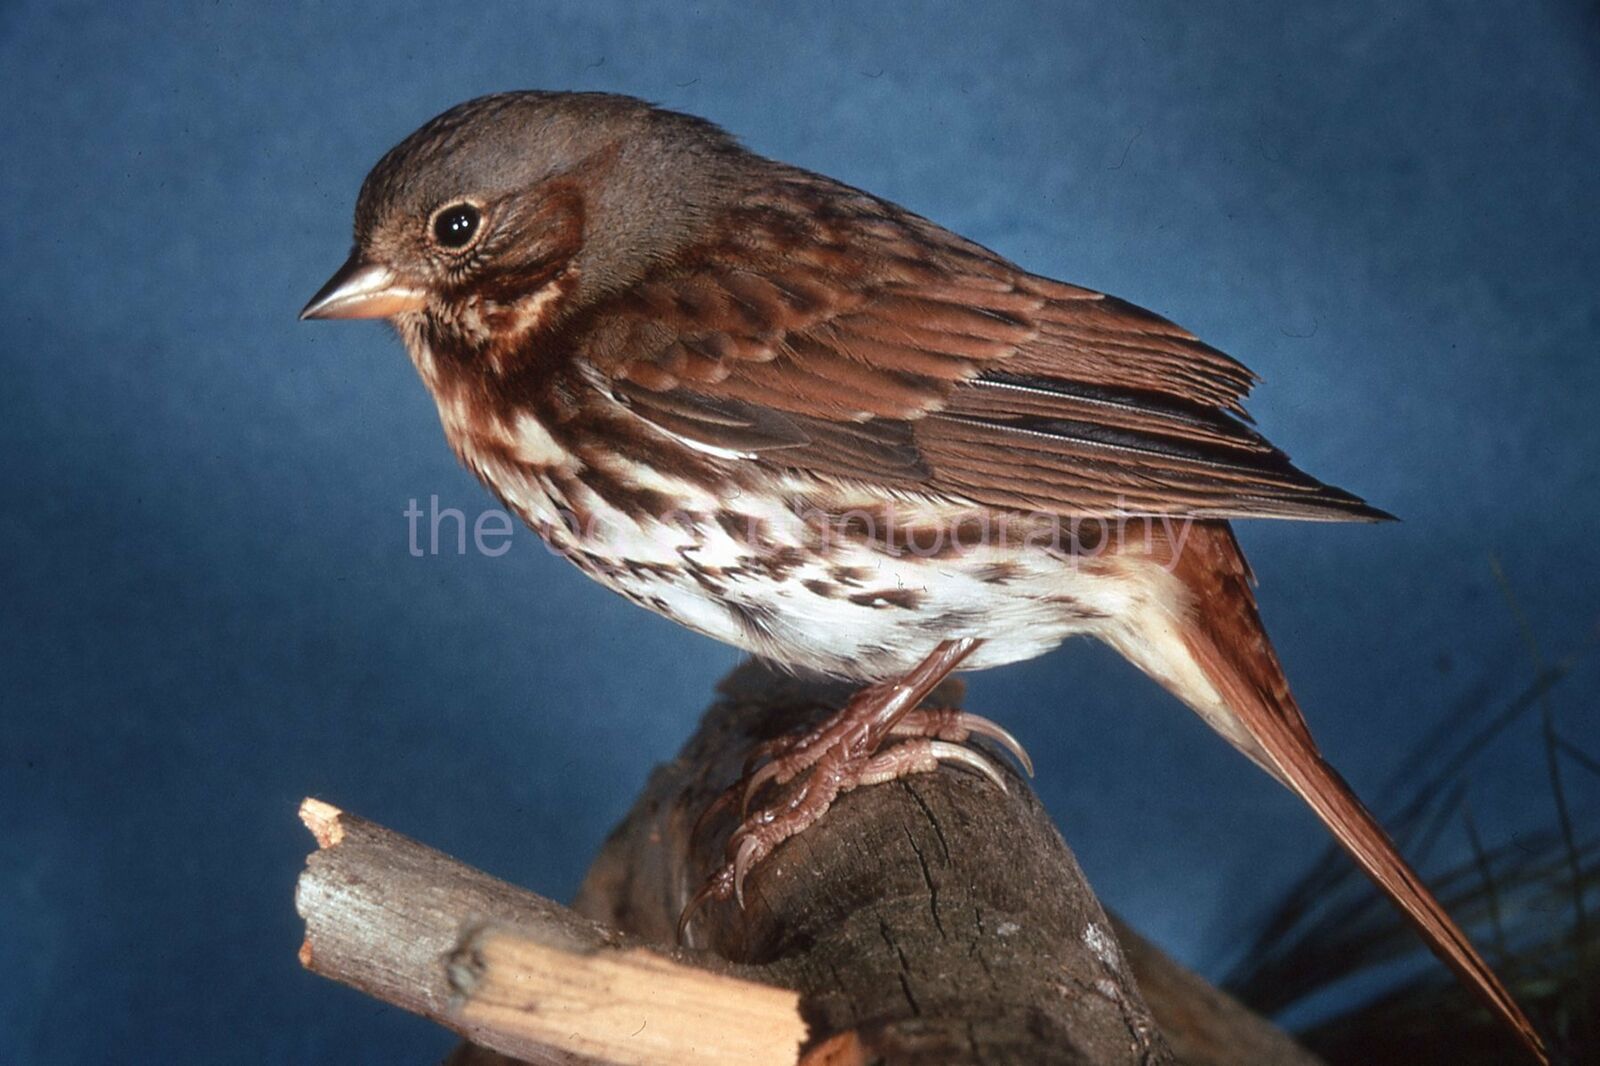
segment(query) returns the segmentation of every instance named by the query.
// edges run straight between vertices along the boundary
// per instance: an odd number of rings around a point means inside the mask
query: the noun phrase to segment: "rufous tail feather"
[[[1515,1033],[1541,1063],[1549,1062],[1543,1043],[1519,1005],[1338,773],[1322,758],[1292,694],[1257,613],[1250,570],[1227,523],[1198,521],[1188,528],[1177,559],[1156,571],[1153,560],[1122,556],[1125,562],[1144,569],[1150,592],[1125,627],[1105,634],[1109,642],[1195,710],[1233,744],[1303,798],[1351,856],[1404,913],[1432,949]]]

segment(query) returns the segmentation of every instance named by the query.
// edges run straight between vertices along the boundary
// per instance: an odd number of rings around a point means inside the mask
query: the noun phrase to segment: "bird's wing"
[[[1246,368],[1165,319],[1109,296],[1028,274],[995,254],[892,205],[818,176],[786,170],[726,215],[713,238],[690,249],[573,325],[575,351],[609,378],[616,395],[658,426],[700,445],[811,473],[919,487],[989,505],[1070,515],[1161,514],[1203,517],[1281,517],[1340,520],[1386,517],[1355,497],[1304,474],[1250,426],[1241,401],[1255,378]]]

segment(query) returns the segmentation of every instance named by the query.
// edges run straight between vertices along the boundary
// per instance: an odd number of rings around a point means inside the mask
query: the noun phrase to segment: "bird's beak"
[[[312,298],[300,313],[299,319],[358,319],[387,317],[423,308],[427,294],[422,289],[405,284],[389,267],[367,261],[356,251]]]

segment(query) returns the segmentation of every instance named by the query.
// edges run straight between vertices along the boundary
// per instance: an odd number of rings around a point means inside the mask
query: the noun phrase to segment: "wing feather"
[[[603,303],[569,329],[577,355],[611,379],[639,415],[680,436],[772,466],[901,486],[908,484],[994,506],[1052,510],[1065,515],[1154,514],[1199,517],[1287,517],[1331,520],[1387,518],[1355,497],[1306,475],[1249,425],[1242,401],[1256,379],[1247,368],[1160,316],[1094,291],[1028,274],[1007,261],[908,212],[827,179],[774,165],[760,191],[729,211],[717,235],[660,267],[653,276]]]

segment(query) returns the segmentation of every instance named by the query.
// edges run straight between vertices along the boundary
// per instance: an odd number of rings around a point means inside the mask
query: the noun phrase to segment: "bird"
[[[696,902],[743,898],[744,877],[783,841],[814,823],[841,792],[955,762],[1004,783],[970,738],[988,735],[1026,759],[1010,733],[987,718],[920,705],[948,674],[1030,660],[1081,634],[1108,643],[1309,807],[1454,972],[1541,1062],[1547,1055],[1528,1016],[1317,747],[1263,626],[1233,519],[1381,522],[1390,515],[1301,471],[1256,429],[1243,404],[1257,375],[1173,322],[1115,297],[1039,275],[884,198],[753,152],[714,123],[619,94],[517,91],[471,99],[430,120],[380,158],[359,189],[350,257],[301,312],[302,319],[388,319],[436,403],[445,438],[463,464],[550,546],[604,586],[680,624],[787,668],[852,680],[860,689],[831,720],[753,752],[738,803],[779,790],[775,802],[745,814]]]

